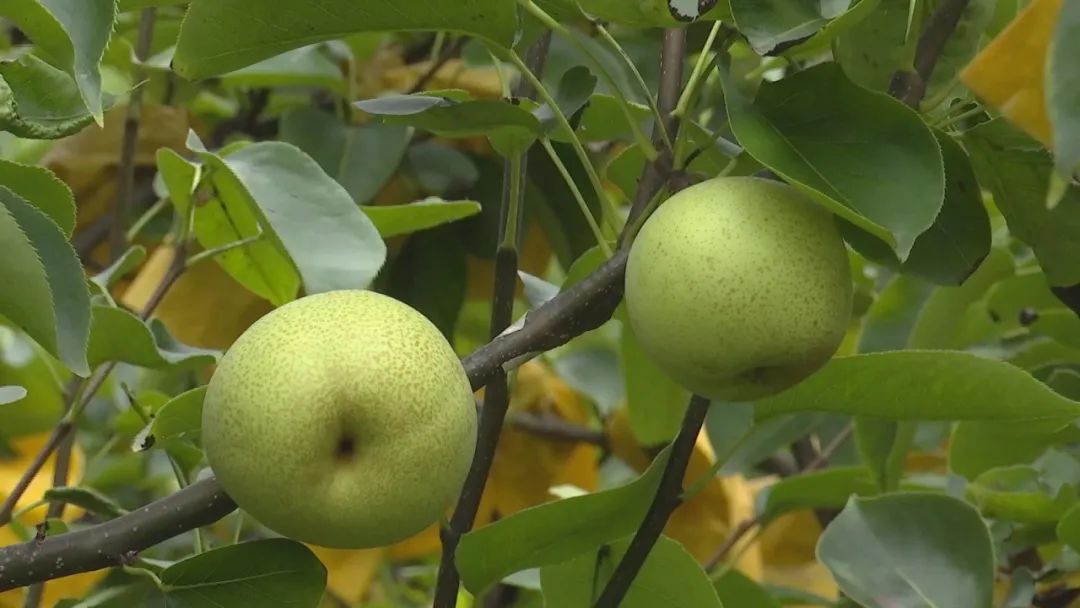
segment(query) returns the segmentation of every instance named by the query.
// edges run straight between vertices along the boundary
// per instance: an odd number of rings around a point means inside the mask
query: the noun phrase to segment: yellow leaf
[[[451,59],[443,64],[427,81],[424,90],[460,89],[468,92],[475,98],[497,98],[501,96],[502,89],[498,74],[493,67],[470,67],[460,59]],[[408,91],[432,68],[430,60],[408,65],[393,67],[384,71],[383,84],[386,89],[401,91]]]
[[[711,479],[703,490],[677,508],[665,528],[665,534],[679,542],[702,563],[708,560],[726,540],[736,526],[754,516],[751,487],[741,475]],[[615,455],[639,472],[645,471],[652,457],[636,442],[630,429],[626,408],[620,408],[608,420],[607,432],[610,446]],[[689,486],[710,472],[716,461],[708,436],[704,431],[698,437],[684,479],[684,486]],[[762,572],[761,555],[747,536],[729,553],[740,557],[735,567],[751,578],[759,578]]]
[[[309,547],[326,567],[328,575],[327,584],[328,590],[351,605],[355,604],[364,599],[383,559],[384,549],[354,550],[344,550],[313,546]]]
[[[826,598],[836,598],[838,590],[833,578],[825,566],[816,560],[815,549],[821,530],[820,524],[812,511],[796,511],[781,516],[765,527],[758,538],[764,566],[763,580],[767,583],[795,588],[810,592]]]
[[[167,293],[153,315],[162,321],[173,335],[183,343],[204,348],[225,349],[252,323],[273,308],[271,304],[260,298],[235,281],[214,261],[206,260],[185,271]],[[165,244],[155,250],[121,297],[123,304],[135,310],[141,310],[156,290],[176,254],[173,246]]]
[[[1062,0],[1033,0],[1017,16],[960,74],[961,81],[986,102],[1000,111],[1005,117],[1048,147],[1052,145],[1051,127],[1047,111],[1045,92],[1045,76],[1048,51],[1057,17],[1063,4]]]
[[[6,499],[9,489],[13,487],[37,452],[46,443],[48,433],[13,439],[9,442],[16,455],[15,459],[0,459],[0,501]],[[45,587],[42,606],[51,606],[65,598],[80,598],[95,584],[105,576],[105,570],[66,577],[49,582]],[[53,456],[33,480],[27,490],[17,503],[17,507],[24,507],[42,498],[46,490],[51,487],[55,461]],[[22,608],[25,589],[15,589],[0,594],[0,608]],[[76,448],[72,454],[69,478],[74,484],[82,475],[84,459],[80,450]],[[47,507],[43,505],[19,516],[20,523],[32,527],[44,519]],[[20,543],[20,539],[9,526],[0,527],[0,546]],[[65,511],[64,519],[68,521],[74,520],[82,514],[82,510],[69,506]]]
[[[595,446],[540,437],[507,426],[501,435],[491,472],[473,526],[484,525],[499,517],[555,499],[550,490],[553,486],[569,484],[591,491],[597,487],[599,449]],[[512,391],[511,412],[529,412],[555,416],[572,423],[586,425],[590,417],[588,408],[579,396],[544,364],[532,360],[519,369]],[[391,561],[408,561],[437,555],[441,549],[438,526],[434,525],[418,534],[391,547],[388,556]]]
[[[126,106],[117,106],[106,112],[104,127],[92,126],[56,142],[41,160],[41,164],[58,175],[73,191],[78,206],[76,234],[112,211],[115,204],[117,189],[117,176],[126,115]],[[190,125],[186,111],[180,108],[161,105],[149,105],[142,108],[135,160],[136,168],[144,172],[155,167],[155,153],[160,148],[170,148],[179,152],[184,152],[186,138]],[[107,261],[107,244],[95,249],[91,258],[103,266]]]
[[[537,222],[530,222],[527,226],[522,248],[519,253],[519,269],[535,276],[543,276],[546,272],[552,256],[552,250],[545,234]],[[493,260],[468,256],[468,272],[467,299],[490,300],[493,292],[494,278],[494,264]],[[523,285],[519,282],[517,288],[518,297],[523,296]]]
[[[597,464],[600,450],[595,446],[578,442],[557,440],[538,436],[507,426],[501,435],[487,489],[493,496],[492,508],[500,516],[506,516],[526,508],[552,500],[551,488],[558,485],[571,484],[588,491],[594,490],[598,482]],[[517,371],[510,407],[511,415],[524,412],[555,417],[574,424],[587,425],[591,417],[583,400],[544,364],[531,360]]]

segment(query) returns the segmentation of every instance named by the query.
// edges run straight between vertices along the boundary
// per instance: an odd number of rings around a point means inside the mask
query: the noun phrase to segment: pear
[[[848,256],[833,216],[793,187],[776,181],[750,177],[724,177],[701,182],[672,196],[647,220],[632,245],[627,264],[625,301],[630,324],[646,355],[679,384],[697,394],[719,401],[753,401],[786,390],[815,372],[835,353],[849,324],[852,306],[852,282]]]
[[[210,466],[227,493],[254,519],[283,536],[329,548],[361,548],[387,545],[407,538],[440,519],[460,492],[473,455],[476,438],[476,409],[470,383],[457,356],[439,330],[417,311],[392,298],[369,291],[344,290],[311,295],[275,309],[248,328],[226,353],[207,387],[202,418],[203,443]]]

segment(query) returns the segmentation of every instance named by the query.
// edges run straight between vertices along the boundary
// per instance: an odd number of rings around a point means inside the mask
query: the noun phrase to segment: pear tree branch
[[[691,399],[679,433],[673,443],[670,455],[654,498],[626,552],[616,568],[596,603],[596,608],[617,608],[621,603],[667,523],[671,515],[682,503],[683,481],[695,444],[700,433],[710,404],[709,399],[694,394]]]
[[[192,529],[210,524],[235,510],[236,506],[212,476],[137,510],[96,526],[0,549],[0,591],[60,577],[125,564],[141,551]],[[565,344],[575,337],[599,327],[610,319],[622,298],[628,242],[582,281],[543,304],[462,361],[474,390],[484,387],[497,375],[508,372],[541,353]],[[662,79],[661,88],[682,85],[678,80],[670,76]],[[668,114],[672,107],[662,108]]]
[[[115,366],[115,361],[102,366],[76,389],[69,392],[70,397],[65,409],[66,413],[54,427],[52,432],[15,485],[0,507],[0,526],[6,525],[10,520],[15,507],[33,480],[56,450],[63,445],[74,428],[79,415],[103,384]],[[172,262],[148,301],[138,315],[142,321],[148,319],[170,288],[180,276],[185,268],[186,248],[181,244],[175,251]]]
[[[115,261],[126,250],[127,244],[126,235],[127,225],[130,219],[135,183],[136,156],[145,87],[139,82],[143,75],[142,67],[136,66],[135,73],[137,85],[131,92],[126,110],[120,162],[119,180],[116,203],[113,212],[109,229],[110,249],[110,260]],[[147,7],[141,12],[137,39],[134,51],[137,59],[142,62],[150,53],[156,15],[156,7]]]
[[[949,39],[954,32],[968,5],[971,0],[943,0],[932,15],[917,44],[914,62],[914,71],[900,70],[894,74],[889,91],[891,95],[911,107],[918,107],[925,95],[928,84],[939,59]]]
[[[477,442],[472,463],[449,525],[441,530],[442,552],[435,591],[434,608],[453,608],[456,604],[460,581],[454,557],[461,537],[472,528],[493,462],[498,442],[509,406],[509,389],[507,373],[499,368],[485,388],[483,407],[479,415]],[[495,259],[493,299],[490,326],[492,339],[504,332],[512,322],[518,270],[518,243],[523,216],[523,187],[527,174],[527,152],[519,152],[515,157],[507,159],[504,173],[500,225],[500,237]],[[551,36],[550,30],[540,37],[529,50],[526,64],[529,70],[540,75],[546,62]],[[514,91],[516,97],[533,97],[536,92],[528,80],[523,78]]]

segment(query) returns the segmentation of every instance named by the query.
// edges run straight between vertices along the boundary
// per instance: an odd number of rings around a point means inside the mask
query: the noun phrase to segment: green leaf
[[[199,369],[217,361],[217,352],[178,345],[165,335],[164,326],[153,320],[149,326],[124,309],[96,304],[93,308],[93,322],[89,340],[88,357],[93,367],[108,362],[121,362],[153,369],[168,367],[178,369]]]
[[[457,100],[433,95],[417,94],[413,95],[394,95],[356,102],[355,106],[365,112],[377,116],[385,123],[409,125],[445,137],[464,137],[487,136],[496,144],[505,140],[513,143],[512,149],[519,151],[526,149],[543,131],[540,120],[523,107],[501,100]]]
[[[367,203],[373,200],[378,192],[392,177],[403,159],[409,139],[409,131],[405,126],[371,123],[359,126],[347,125],[334,115],[311,107],[301,107],[286,113],[281,122],[281,139],[296,146],[315,160],[324,171],[344,187],[356,203]]]
[[[420,232],[410,237],[404,248],[389,266],[387,294],[406,303],[426,316],[449,340],[454,334],[454,329],[462,306],[465,300],[468,266],[465,251],[456,232],[448,227]]]
[[[9,405],[23,400],[27,395],[27,389],[21,386],[0,386],[0,405]]]
[[[833,0],[825,2],[807,2],[803,0],[730,0],[731,10],[737,27],[748,40],[756,52],[763,55],[767,54],[781,44],[811,36],[819,30],[830,20],[839,16],[850,8],[850,0]]]
[[[512,45],[517,26],[515,3],[498,0],[433,0],[421,3],[403,3],[397,0],[365,0],[362,4],[351,0],[331,0],[322,2],[315,11],[307,0],[287,0],[270,4],[259,0],[193,0],[182,26],[173,65],[177,72],[189,79],[197,79],[224,73],[314,42],[339,38],[352,33],[378,31],[452,31],[478,36],[503,47]]]
[[[720,19],[715,13],[723,13],[725,3],[714,0],[644,0],[629,2],[625,0],[577,0],[580,7],[592,17],[608,22],[637,27],[671,27],[701,19]]]
[[[63,0],[5,0],[2,12],[7,15],[28,35],[30,39],[74,79],[86,108],[99,124],[103,121],[103,109],[100,64],[111,35],[116,8],[114,0],[83,0],[74,3]]]
[[[754,102],[744,98],[727,77],[722,78],[732,131],[749,154],[832,211],[889,244],[901,262],[907,259],[916,239],[932,225],[944,202],[945,178],[941,151],[933,135],[917,114],[893,98],[855,86],[834,63],[824,63],[775,82],[763,83]],[[890,180],[876,179],[883,166],[889,168]],[[902,189],[894,187],[894,180],[906,184]]]
[[[828,567],[844,593],[865,608],[893,608],[897,606],[914,606],[936,608],[984,608],[991,605],[994,570],[994,557],[989,532],[975,510],[957,499],[941,495],[914,493],[901,493],[870,499],[853,498],[822,534],[817,549],[818,559]]]
[[[1009,364],[976,356],[966,352],[910,350],[859,355],[835,358],[813,376],[785,392],[757,403],[759,419],[796,411],[827,411],[900,420],[1029,420],[1080,416],[1080,404],[1056,393],[1024,371]]]
[[[245,147],[224,157],[208,153],[200,154],[213,169],[214,183],[223,200],[241,198],[252,216],[247,223],[252,229],[250,234],[236,235],[243,239],[254,235],[256,223],[269,228],[298,271],[306,293],[311,294],[338,289],[357,289],[367,287],[381,268],[386,256],[385,245],[372,224],[342,187],[334,181],[309,157],[292,145],[281,142],[259,142]],[[286,295],[286,290],[273,294],[278,297]],[[258,242],[242,249],[254,248]],[[239,207],[241,202],[237,201],[232,207]]]
[[[211,550],[185,559],[166,568],[160,575],[169,608],[294,608],[316,608],[325,592],[327,572],[319,559],[303,544],[283,538],[275,538],[242,543]]]
[[[883,0],[878,8],[837,40],[834,49],[836,59],[850,78],[861,86],[880,91],[886,90],[897,70],[910,68],[914,55],[914,50],[924,23],[942,1],[936,0],[917,2],[913,0]],[[973,0],[967,4],[954,31],[942,49],[927,89],[927,105],[931,104],[938,93],[947,93],[959,71],[971,60],[978,49],[983,31],[993,17],[995,0]]]
[[[88,511],[111,518],[121,516],[128,511],[112,499],[93,488],[87,487],[60,486],[47,489],[43,498],[50,501],[61,502],[74,505]]]
[[[92,283],[96,286],[100,293],[107,294],[112,286],[118,281],[139,267],[146,258],[146,249],[140,245],[134,245],[127,250],[108,267],[90,279]]]
[[[820,413],[805,413],[776,417],[755,423],[753,404],[718,403],[711,407],[706,422],[709,436],[712,441],[718,460],[724,463],[719,474],[730,475],[742,473],[821,425],[830,417]],[[722,429],[726,429],[734,422],[740,432],[728,434]]]
[[[202,176],[202,167],[186,159],[175,151],[169,148],[159,148],[156,153],[156,163],[160,175],[172,202],[181,216],[186,216],[191,206],[192,196]]]
[[[481,207],[478,202],[466,200],[458,201],[447,201],[437,198],[431,198],[404,205],[382,206],[364,206],[363,211],[373,223],[381,236],[385,238],[416,232],[463,219],[480,213]]]
[[[930,228],[918,236],[906,261],[901,264],[885,244],[867,233],[848,225],[844,234],[848,241],[865,256],[880,264],[896,269],[901,272],[942,285],[959,285],[974,273],[988,254],[991,246],[991,232],[989,216],[983,203],[979,186],[967,154],[951,137],[940,132],[934,132],[943,154],[946,180],[945,198],[940,212]]]
[[[410,146],[407,152],[407,166],[424,192],[440,196],[450,194],[459,194],[473,187],[480,177],[478,168],[472,158],[457,149],[436,140],[429,140]]]
[[[1049,51],[1046,82],[1048,111],[1053,131],[1052,137],[1057,165],[1062,174],[1071,175],[1080,168],[1080,76],[1075,68],[1075,59],[1080,56],[1080,6],[1075,2],[1064,2],[1061,7]]]
[[[1080,504],[1076,504],[1065,513],[1057,524],[1056,533],[1059,539],[1075,551],[1080,551]]]
[[[934,291],[934,286],[922,280],[903,274],[896,276],[888,283],[875,300],[865,315],[859,346],[859,352],[869,353],[902,350],[907,347],[913,327],[917,322],[920,311]]]
[[[86,352],[90,323],[90,309],[89,292],[80,262],[62,230],[43,212],[6,188],[0,186],[0,250],[5,253],[4,263],[0,265],[0,284],[18,287],[0,290],[0,312],[26,332],[47,351],[61,360],[74,372],[81,375],[89,374]]]
[[[634,436],[642,446],[659,445],[670,441],[678,434],[683,416],[688,406],[690,392],[679,385],[656,366],[642,349],[628,321],[623,317],[620,344],[620,352],[630,426]]]
[[[1055,524],[1076,501],[1075,489],[1070,488],[1055,495],[1051,488],[1041,480],[1039,471],[1033,467],[1020,465],[988,470],[982,473],[966,486],[965,493],[968,500],[987,518],[1034,524]]]
[[[900,422],[861,415],[855,419],[855,433],[856,445],[862,461],[870,471],[881,492],[895,491],[899,485],[907,455],[914,442],[916,422]]]
[[[994,203],[1005,217],[1011,234],[1032,247],[1041,266],[1053,285],[1066,286],[1080,283],[1080,239],[1075,238],[1077,228],[1080,224],[1080,187],[1070,187],[1055,207],[1050,210],[1046,204],[1048,185],[1054,170],[1050,154],[1037,143],[1000,118],[975,127],[965,132],[964,141],[981,184],[993,193]]]
[[[75,82],[70,76],[35,56],[27,54],[14,61],[0,62],[0,129],[10,132],[17,136],[33,139],[56,139],[75,133],[94,121],[94,117],[86,107]]]
[[[571,118],[588,103],[597,83],[597,78],[584,66],[574,66],[563,74],[555,94],[556,103],[566,117]],[[561,131],[560,141],[570,141],[568,132],[560,127],[554,113],[549,105],[545,103],[536,109],[533,113],[540,121],[546,132],[552,137],[554,131]]]
[[[237,88],[254,87],[275,87],[290,86],[323,88],[340,93],[345,93],[346,83],[340,66],[329,56],[323,44],[315,44],[286,52],[220,76],[223,85]]]
[[[0,427],[0,445],[3,439],[35,434],[50,430],[63,414],[65,401],[63,385],[67,379],[53,359],[23,333],[13,331],[6,325],[0,325],[0,385],[24,388],[27,394],[24,399],[4,405],[2,416],[3,423]]]
[[[965,94],[951,91],[957,80],[959,72],[971,62],[983,42],[984,31],[993,18],[998,0],[969,0],[957,24],[939,55],[927,87],[927,99],[923,107],[932,107],[943,95],[951,95],[962,98]],[[943,1],[935,0],[927,3],[929,9],[936,10]]]
[[[785,514],[796,510],[842,508],[853,495],[872,495],[875,491],[873,476],[865,467],[857,466],[834,467],[824,470],[805,473],[783,479],[764,489],[759,499],[763,501],[760,508],[762,523],[767,524]]]
[[[75,227],[75,206],[74,197],[69,187],[48,169],[18,163],[0,159],[0,184],[40,209],[44,213],[64,232],[65,236],[70,237]]]
[[[633,132],[617,99],[609,93],[597,93],[590,97],[576,125],[576,134],[582,142],[596,142],[612,140],[630,140],[633,136]],[[652,115],[649,106],[628,101],[628,106],[639,124],[646,124]],[[566,132],[559,130],[551,134],[551,140],[569,142]]]
[[[475,594],[496,583],[509,574],[530,568],[558,564],[633,533],[643,518],[655,492],[667,461],[668,450],[664,449],[642,476],[618,488],[556,501],[530,508],[463,535],[455,558],[464,586]]]
[[[1011,255],[1003,249],[994,249],[974,274],[958,287],[943,287],[933,290],[926,299],[921,309],[917,311],[917,317],[907,341],[909,347],[917,349],[957,349],[969,346],[960,334],[963,319],[968,310],[996,284],[1015,273],[1015,264]]]
[[[722,605],[728,608],[781,608],[781,604],[769,594],[767,590],[734,568],[727,570],[715,580],[714,586]]]
[[[640,571],[631,584],[624,599],[618,604],[622,608],[654,608],[661,605],[667,608],[722,608],[717,592],[701,566],[681,544],[662,535],[650,551]],[[598,591],[607,581],[615,567],[627,551],[632,538],[626,537],[612,544],[560,564],[542,567],[540,573],[545,605],[571,608],[591,606]]]
[[[180,442],[199,443],[201,435],[201,418],[206,386],[189,390],[171,399],[156,412],[145,434],[138,437],[140,445],[135,446],[138,450],[151,448],[171,448]]]
[[[844,13],[828,22],[816,33],[808,39],[785,51],[784,55],[791,57],[797,57],[822,51],[829,48],[833,41],[850,30],[874,12],[883,0],[858,0]]]
[[[951,471],[968,479],[973,479],[985,471],[995,468],[1032,462],[1049,447],[1071,441],[1080,440],[1080,432],[1074,424],[1075,415],[1054,418],[1020,421],[990,422],[964,421],[958,424],[953,430],[949,443],[949,467]]]

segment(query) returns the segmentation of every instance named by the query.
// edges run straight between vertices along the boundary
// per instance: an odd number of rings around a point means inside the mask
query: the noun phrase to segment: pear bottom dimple
[[[786,184],[752,177],[715,178],[687,188],[668,199],[645,224],[633,243],[627,264],[625,301],[631,325],[646,354],[665,372],[693,393],[723,401],[753,401],[792,387],[821,367],[836,352],[851,319],[852,285],[848,255],[832,215]]]
[[[418,532],[442,518],[460,491],[475,448],[476,416],[471,386],[456,354],[436,327],[415,310],[391,298],[368,291],[337,291],[308,296],[277,309],[253,324],[225,354],[207,389],[203,412],[203,442],[211,468],[228,494],[252,517],[275,532],[311,544],[339,548],[363,548],[392,544]]]

